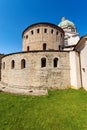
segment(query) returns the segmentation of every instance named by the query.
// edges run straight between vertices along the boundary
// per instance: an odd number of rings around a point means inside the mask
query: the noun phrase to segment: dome
[[[58,26],[62,28],[64,28],[70,26],[74,28],[75,28],[75,27],[74,23],[66,19],[65,18],[64,16]]]

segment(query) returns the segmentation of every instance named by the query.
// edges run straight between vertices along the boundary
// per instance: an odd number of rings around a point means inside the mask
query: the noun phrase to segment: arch
[[[44,67],[46,67],[46,58],[42,58],[41,61],[41,65],[42,69]]]
[[[15,61],[13,59],[11,62],[11,69],[14,69],[15,67]]]
[[[27,68],[26,67],[26,63],[25,59],[22,59],[21,62],[21,69]]]
[[[58,58],[54,58],[53,63],[54,68],[57,67],[58,67]]]
[[[43,45],[43,51],[45,51],[47,46],[45,42]]]
[[[28,45],[27,47],[27,51],[31,50],[30,49]]]

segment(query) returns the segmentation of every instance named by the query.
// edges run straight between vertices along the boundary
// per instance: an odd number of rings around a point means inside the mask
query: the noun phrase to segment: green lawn
[[[48,95],[44,96],[29,96],[17,95],[0,92],[0,130],[87,130],[87,93],[86,91],[82,89],[78,90],[68,89],[70,90],[50,90]]]

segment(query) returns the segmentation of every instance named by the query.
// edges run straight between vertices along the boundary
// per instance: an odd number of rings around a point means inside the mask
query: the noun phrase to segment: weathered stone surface
[[[55,27],[50,24],[38,24],[36,25],[31,27],[24,32],[23,37],[23,51],[27,51],[27,46],[29,46],[29,49],[30,51],[35,50],[43,50],[43,44],[46,43],[47,47],[46,46],[46,50],[57,50],[59,49],[59,45],[63,45],[64,43],[64,33],[62,29],[55,25]],[[47,29],[47,32],[45,33],[44,34],[44,29]],[[39,33],[37,33],[37,29],[39,29]],[[33,35],[32,36],[31,31],[33,31]],[[51,32],[53,29],[53,33]],[[28,38],[25,37],[28,36]]]
[[[13,86],[13,87],[29,89],[32,88],[48,88],[61,89],[68,88],[70,85],[70,74],[69,57],[69,52],[33,52],[28,52],[26,53],[21,53],[5,56],[2,60],[2,65],[5,61],[5,68],[4,70],[2,66],[2,82],[8,85],[9,86]],[[41,68],[41,58],[45,58],[44,57],[46,58],[46,67]],[[26,63],[26,67],[23,69],[21,69],[21,60],[24,59],[25,59]],[[58,58],[58,66],[56,68],[53,66],[53,62],[54,58]],[[15,62],[15,68],[13,69],[11,69],[11,61],[14,60]]]
[[[42,95],[47,94],[47,89],[53,88],[54,89],[62,89],[69,88],[70,84],[70,67],[69,56],[69,52],[65,52],[60,50],[60,46],[64,45],[64,30],[59,27],[53,24],[45,23],[40,23],[38,24],[32,25],[26,29],[25,30],[22,35],[23,41],[23,52],[18,53],[10,54],[4,57],[3,57],[2,61],[1,78],[1,90],[4,91],[18,93],[25,93],[37,95]],[[42,58],[44,58],[46,63],[46,66],[42,65]],[[21,61],[25,62],[24,68],[22,65],[21,67]],[[54,59],[57,59],[56,65],[54,65]],[[44,47],[43,45],[45,44],[46,46]],[[39,30],[39,32],[36,31]],[[13,62],[13,66],[12,64]]]

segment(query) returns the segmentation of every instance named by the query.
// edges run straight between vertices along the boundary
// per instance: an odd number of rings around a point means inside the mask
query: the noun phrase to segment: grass
[[[34,97],[36,96],[29,96],[17,95],[0,92],[0,130],[87,130],[87,93],[86,91],[82,89],[78,90],[68,89],[70,90],[51,90],[49,91],[49,95],[38,97],[40,96]]]

